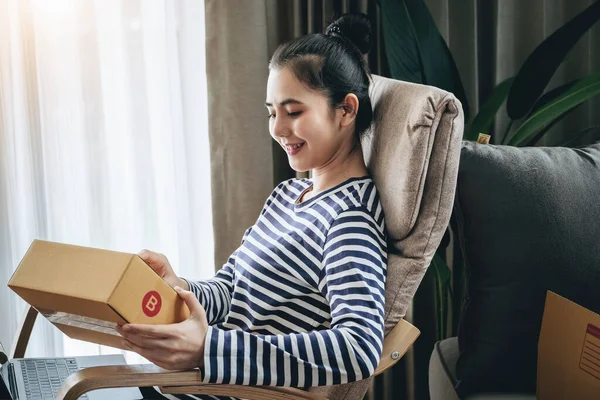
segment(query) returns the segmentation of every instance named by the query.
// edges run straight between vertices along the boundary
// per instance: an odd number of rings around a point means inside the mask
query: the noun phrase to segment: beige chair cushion
[[[452,94],[433,87],[394,80],[374,75],[370,91],[374,114],[374,124],[362,143],[366,163],[378,189],[384,211],[389,239],[385,316],[385,331],[386,335],[404,316],[447,227],[453,206],[463,129],[463,113],[461,104]],[[336,400],[362,399],[371,383],[371,379],[335,386],[310,389]]]
[[[434,87],[393,80],[374,75],[371,87],[371,99],[374,110],[374,122],[371,133],[362,140],[366,163],[378,189],[384,211],[388,234],[389,250],[386,290],[385,327],[386,335],[404,316],[448,225],[454,199],[464,124],[462,106],[452,94]]]

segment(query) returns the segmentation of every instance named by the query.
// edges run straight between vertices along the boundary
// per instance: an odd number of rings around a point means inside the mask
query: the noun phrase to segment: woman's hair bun
[[[343,15],[334,21],[326,28],[325,33],[327,35],[344,37],[356,46],[362,54],[366,54],[369,52],[371,45],[371,26],[369,18],[367,15],[360,13],[350,13]]]

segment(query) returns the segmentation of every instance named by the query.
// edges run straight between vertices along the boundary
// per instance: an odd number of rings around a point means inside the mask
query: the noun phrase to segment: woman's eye
[[[287,115],[292,118],[299,116],[302,112],[300,111],[296,111],[298,112],[288,112]],[[269,119],[273,119],[277,116],[274,114],[270,114],[266,117]]]

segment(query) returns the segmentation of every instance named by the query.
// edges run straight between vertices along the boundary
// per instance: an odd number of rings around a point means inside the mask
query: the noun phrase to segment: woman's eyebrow
[[[296,99],[290,98],[279,103],[280,106],[285,106],[289,104],[304,104]],[[273,105],[271,103],[267,102],[265,104],[266,107],[272,107]]]

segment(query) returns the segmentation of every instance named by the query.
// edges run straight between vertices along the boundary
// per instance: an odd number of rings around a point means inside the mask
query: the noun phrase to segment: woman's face
[[[340,155],[347,154],[352,144],[352,135],[353,127],[343,126],[342,119],[343,110],[331,110],[326,96],[308,88],[296,78],[289,68],[284,67],[279,69],[272,69],[269,75],[267,87],[266,105],[269,112],[269,131],[274,140],[278,142],[286,151],[290,165],[295,171],[306,171],[325,167]]]

